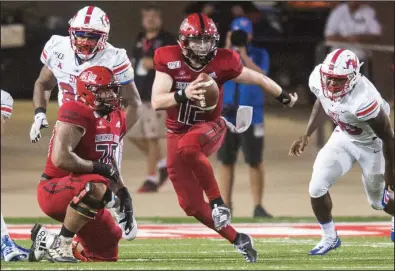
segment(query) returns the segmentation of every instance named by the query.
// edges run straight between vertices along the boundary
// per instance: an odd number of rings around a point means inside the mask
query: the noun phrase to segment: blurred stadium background
[[[271,77],[289,91],[298,91],[300,101],[296,109],[282,110],[274,99],[265,99],[265,141],[264,162],[266,170],[266,180],[264,200],[265,207],[275,216],[312,216],[308,191],[308,185],[314,159],[319,147],[329,136],[332,126],[328,121],[323,132],[313,140],[305,154],[300,158],[288,157],[288,147],[304,131],[313,101],[307,86],[308,77],[315,64],[323,60],[325,55],[319,54],[325,51],[323,32],[328,14],[336,2],[256,2],[242,2],[246,13],[255,23],[256,32],[253,43],[268,50],[271,57]],[[68,21],[76,11],[92,2],[3,2],[1,8],[1,88],[9,92],[15,99],[14,113],[1,143],[1,196],[2,212],[5,217],[31,217],[44,216],[36,201],[36,187],[45,164],[48,143],[56,117],[57,105],[54,98],[48,110],[50,129],[45,130],[39,144],[32,145],[29,140],[29,131],[34,115],[31,101],[34,83],[42,66],[39,57],[45,42],[54,34],[67,35]],[[382,27],[382,37],[374,44],[366,47],[371,53],[369,64],[374,82],[384,98],[391,103],[393,112],[394,86],[393,66],[394,22],[394,2],[373,2],[368,2],[375,10]],[[130,52],[141,23],[140,10],[148,3],[144,2],[100,2],[94,3],[107,13],[111,22],[110,43]],[[369,208],[361,182],[360,171],[356,165],[351,172],[338,181],[331,191],[334,202],[333,216],[380,216],[385,214]],[[167,183],[157,194],[132,194],[136,217],[169,216],[184,216],[171,185]],[[252,208],[248,175],[248,170],[240,154],[237,167],[233,203],[235,217],[250,217]],[[125,181],[133,193],[145,176],[141,168],[145,166],[145,160],[135,147],[126,141],[122,171]],[[160,2],[156,4],[163,10],[164,28],[176,35],[179,25],[187,12],[198,8],[194,2]],[[218,2],[215,11],[220,19],[220,33],[226,32],[232,19],[229,7],[235,3]],[[218,163],[214,155],[211,159],[214,168],[218,174]],[[57,89],[52,96],[56,98]]]

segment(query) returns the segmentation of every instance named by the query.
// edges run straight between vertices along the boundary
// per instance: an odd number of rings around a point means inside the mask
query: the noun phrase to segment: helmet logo
[[[351,65],[355,70],[357,67],[357,63],[355,59],[349,59],[346,63],[346,66],[347,70],[350,66]]]
[[[85,71],[87,72],[83,72],[80,76],[81,80],[87,82],[95,82],[95,81],[97,77],[98,76],[90,71]]]
[[[102,18],[100,18],[102,23],[104,27],[107,27],[109,24],[109,19],[107,15],[105,14],[100,17]]]
[[[190,25],[188,21],[188,19],[185,19],[181,25],[180,29],[181,31],[185,31],[189,30],[191,26]]]

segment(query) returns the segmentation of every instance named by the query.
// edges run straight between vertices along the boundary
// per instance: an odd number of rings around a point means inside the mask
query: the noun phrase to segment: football
[[[219,95],[219,90],[218,86],[214,80],[207,74],[203,73],[201,73],[198,77],[198,78],[202,78],[205,85],[203,88],[206,90],[206,93],[200,95],[204,96],[204,100],[197,101],[195,102],[197,106],[198,106],[200,110],[207,111],[213,110],[216,106],[218,101]]]

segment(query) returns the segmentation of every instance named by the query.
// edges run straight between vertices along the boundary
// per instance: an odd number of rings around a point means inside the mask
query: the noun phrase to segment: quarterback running
[[[308,143],[311,136],[318,126],[324,123],[326,115],[337,125],[328,141],[318,154],[314,163],[312,175],[309,186],[309,192],[313,211],[321,227],[323,234],[321,241],[308,253],[312,255],[323,255],[341,245],[341,241],[338,237],[331,213],[332,207],[332,202],[329,192],[330,187],[335,184],[338,179],[349,171],[357,161],[362,171],[362,182],[366,192],[368,201],[371,207],[377,210],[383,210],[393,216],[394,166],[394,133],[389,119],[390,108],[372,83],[359,72],[362,64],[352,51],[339,48],[328,54],[323,63],[316,66],[309,78],[309,88],[317,96],[305,133],[292,144],[289,154],[297,156],[301,155]]]
[[[239,56],[235,51],[217,48],[219,37],[214,21],[203,14],[195,13],[188,16],[180,25],[178,45],[161,47],[155,51],[154,60],[154,66],[156,73],[152,93],[152,105],[154,109],[159,110],[165,109],[167,113],[166,123],[167,131],[167,168],[169,176],[178,197],[179,204],[188,216],[192,216],[208,227],[216,231],[236,247],[244,257],[247,262],[256,262],[257,256],[251,237],[246,234],[237,232],[230,224],[231,216],[230,210],[223,202],[213,170],[209,162],[208,157],[219,149],[223,141],[229,123],[221,118],[223,89],[223,84],[230,79],[240,83],[258,85],[265,91],[274,96],[286,106],[292,107],[297,99],[297,94],[289,94],[268,77],[244,67]],[[196,101],[204,100],[205,86],[207,82],[202,82],[203,78],[200,73],[206,73],[218,85],[219,91],[218,103],[210,110],[197,106]],[[204,200],[204,194],[208,197],[209,203]]]

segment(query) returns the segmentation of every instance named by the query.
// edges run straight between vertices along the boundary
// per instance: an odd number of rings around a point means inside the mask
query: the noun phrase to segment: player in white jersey
[[[1,259],[4,259],[6,261],[26,261],[29,253],[29,250],[19,246],[11,239],[8,233],[7,227],[1,213]],[[13,107],[13,99],[9,93],[1,89],[1,136],[4,132],[4,127],[7,120],[11,118]]]
[[[338,49],[329,54],[321,65],[316,66],[309,78],[309,86],[311,90],[317,97],[304,135],[298,138],[292,145],[290,149],[290,155],[301,155],[308,143],[310,137],[318,126],[323,124],[327,114],[333,121],[337,125],[326,145],[319,151],[314,164],[309,189],[313,211],[321,227],[323,234],[321,241],[310,251],[309,255],[322,255],[340,246],[341,242],[337,234],[331,213],[332,203],[328,190],[338,179],[349,171],[357,161],[362,171],[362,180],[370,206],[377,210],[383,210],[393,216],[394,166],[394,133],[390,123],[389,113],[390,109],[388,104],[369,80],[359,73],[362,64],[352,50]]]
[[[40,131],[43,128],[48,128],[48,123],[46,115],[46,109],[51,91],[57,83],[59,89],[58,100],[59,106],[70,100],[78,100],[76,89],[76,77],[85,69],[92,66],[103,66],[107,67],[113,71],[117,80],[122,84],[121,91],[124,102],[133,105],[133,114],[134,120],[128,120],[134,123],[139,119],[141,100],[134,81],[134,71],[125,50],[117,48],[107,42],[110,29],[110,22],[108,17],[104,11],[97,7],[93,6],[86,6],[77,12],[70,21],[69,36],[63,36],[53,35],[46,44],[41,55],[41,60],[44,65],[34,86],[33,102],[35,110],[34,122],[31,127],[30,138],[33,143],[38,142],[41,136]],[[122,140],[116,150],[116,154],[115,159],[120,167],[122,148]],[[118,221],[122,221],[123,215],[118,212],[115,212]],[[129,236],[124,232],[124,238],[129,240]]]

